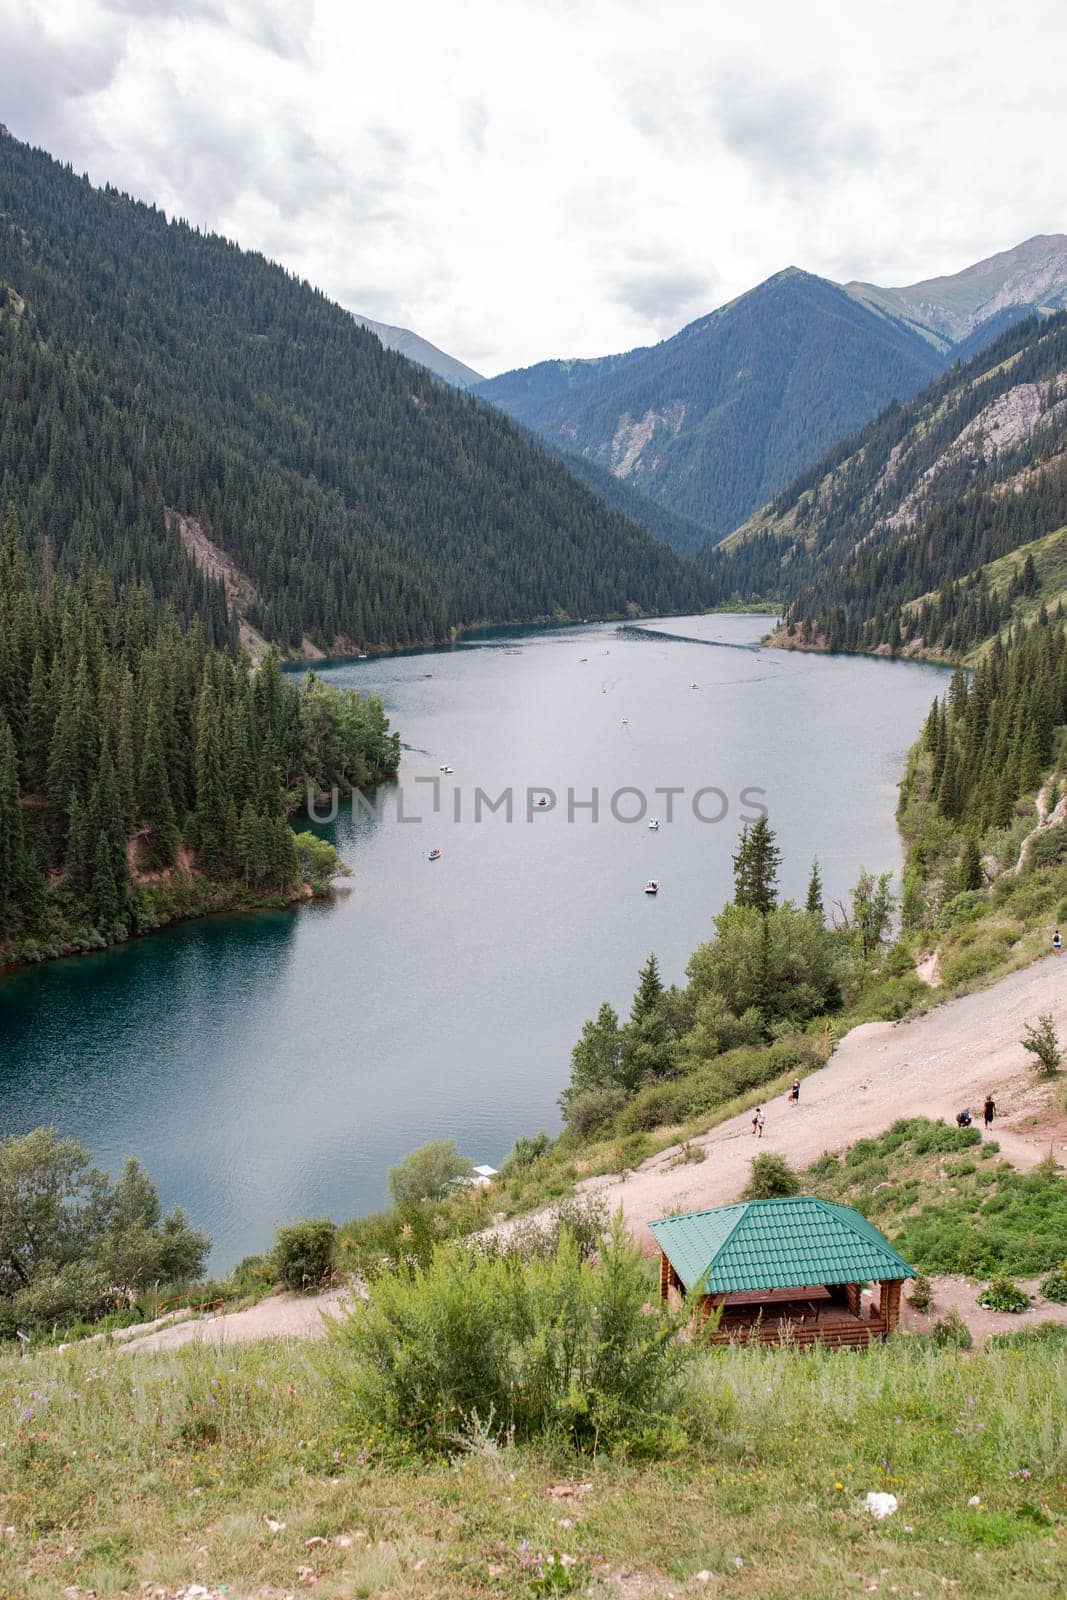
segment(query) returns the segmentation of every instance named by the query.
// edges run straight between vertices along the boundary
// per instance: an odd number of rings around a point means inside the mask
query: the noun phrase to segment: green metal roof
[[[651,1222],[650,1230],[687,1290],[704,1280],[704,1292],[716,1293],[915,1277],[916,1273],[864,1216],[855,1210],[813,1197],[797,1197],[746,1202]]]

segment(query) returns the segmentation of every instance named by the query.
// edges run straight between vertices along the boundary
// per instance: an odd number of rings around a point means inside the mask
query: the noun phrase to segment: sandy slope
[[[1049,1132],[1040,1135],[1025,1128],[1034,1077],[1019,1043],[1025,1024],[1050,1011],[1063,1038],[1067,1038],[1067,957],[1049,957],[985,990],[944,1004],[910,1022],[866,1024],[847,1034],[826,1066],[803,1081],[800,1104],[793,1108],[781,1097],[767,1107],[763,1143],[753,1137],[750,1112],[734,1118],[691,1142],[706,1153],[703,1162],[677,1165],[678,1147],[665,1151],[626,1176],[586,1180],[580,1190],[598,1194],[613,1212],[619,1205],[638,1236],[651,1248],[645,1224],[669,1212],[715,1206],[736,1199],[748,1176],[748,1162],[760,1148],[782,1154],[795,1166],[805,1165],[827,1149],[842,1149],[863,1137],[876,1135],[901,1116],[951,1117],[966,1104],[975,1112],[990,1089],[1004,1119],[994,1128],[1004,1156],[1026,1171],[1050,1152]],[[170,1349],[197,1340],[214,1343],[244,1342],[266,1337],[310,1337],[323,1332],[322,1314],[337,1313],[342,1290],[319,1296],[276,1295],[247,1310],[164,1328],[124,1345],[135,1350]],[[1058,1159],[1067,1161],[1067,1130],[1061,1124],[1051,1146]]]
[[[751,1112],[732,1118],[691,1143],[706,1152],[703,1162],[675,1166],[678,1149],[665,1151],[626,1176],[587,1180],[581,1190],[599,1195],[613,1211],[620,1204],[631,1227],[642,1233],[647,1222],[666,1213],[720,1205],[736,1199],[747,1179],[749,1161],[760,1148],[780,1153],[794,1166],[803,1166],[827,1149],[840,1149],[865,1136],[875,1136],[900,1116],[952,1117],[966,1105],[975,1113],[989,1090],[1009,1124],[1022,1118],[1034,1077],[1019,1043],[1026,1022],[1050,1011],[1063,1038],[1067,1036],[1067,957],[1049,957],[983,991],[946,1003],[910,1022],[864,1024],[846,1036],[826,1066],[803,1081],[799,1106],[791,1107],[782,1096],[767,1106],[762,1144],[752,1135]],[[1005,1156],[1024,1171],[1049,1153],[1049,1139],[998,1122],[994,1133]],[[1067,1152],[1067,1136],[1060,1132],[1054,1153],[1062,1160]]]

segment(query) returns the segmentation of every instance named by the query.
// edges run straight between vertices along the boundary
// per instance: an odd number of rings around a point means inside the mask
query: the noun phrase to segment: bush
[[[939,1320],[931,1331],[931,1340],[938,1349],[952,1348],[967,1350],[973,1348],[973,1338],[965,1323],[957,1310],[953,1308],[944,1318]]]
[[[1067,852],[1067,830],[1061,827],[1052,827],[1036,835],[1031,841],[1028,853],[1027,865],[1032,869],[1039,869],[1060,861]]]
[[[300,1290],[320,1286],[332,1274],[337,1246],[337,1228],[330,1219],[313,1219],[299,1222],[281,1229],[276,1234],[273,1256],[275,1269],[279,1278],[289,1289]]]
[[[1063,1262],[1059,1268],[1043,1280],[1041,1284],[1041,1293],[1046,1299],[1058,1304],[1067,1304],[1067,1262]]]
[[[661,1126],[667,1126],[682,1122],[695,1113],[693,1088],[690,1081],[685,1078],[646,1086],[615,1118],[615,1130],[621,1135],[650,1131]]]
[[[801,1185],[798,1176],[782,1156],[771,1153],[762,1153],[753,1158],[750,1164],[750,1178],[742,1194],[742,1199],[755,1200],[794,1196],[799,1194]]]
[[[1020,1313],[1028,1307],[1029,1301],[1027,1294],[1009,1278],[1000,1276],[991,1280],[978,1297],[978,1304],[989,1309],[1007,1313]]]
[[[575,1239],[564,1229],[555,1256],[524,1263],[451,1245],[439,1247],[429,1266],[408,1277],[385,1275],[372,1285],[368,1303],[355,1307],[331,1335],[351,1361],[335,1379],[344,1389],[354,1427],[379,1429],[398,1451],[451,1452],[474,1434],[495,1439],[545,1439],[580,1447],[657,1448],[665,1436],[675,1384],[695,1345],[678,1340],[679,1314],[648,1303],[649,1285],[643,1263],[619,1216],[595,1266],[581,1258]]]
[[[506,1233],[486,1235],[472,1245],[485,1255],[513,1258],[525,1263],[535,1259],[550,1259],[558,1253],[563,1235],[567,1234],[576,1246],[580,1260],[589,1261],[595,1257],[609,1228],[609,1218],[602,1201],[596,1198],[582,1198],[575,1196],[562,1201],[546,1216],[521,1218],[511,1225]]]
[[[565,1113],[568,1128],[578,1139],[585,1139],[603,1132],[613,1123],[616,1116],[626,1103],[625,1092],[616,1088],[606,1088],[568,1097]]]
[[[401,1208],[425,1201],[435,1202],[444,1199],[460,1180],[472,1174],[472,1163],[460,1155],[453,1139],[443,1139],[430,1142],[412,1152],[400,1163],[388,1171],[388,1187],[394,1203]]]
[[[519,1136],[512,1150],[503,1162],[500,1170],[503,1177],[509,1177],[532,1166],[552,1149],[553,1140],[549,1134],[543,1130],[533,1136]]]
[[[921,1313],[928,1313],[933,1303],[933,1292],[930,1278],[926,1274],[920,1273],[914,1281],[909,1298],[910,1305],[917,1311]]]
[[[1025,1035],[1020,1042],[1026,1050],[1034,1056],[1035,1064],[1043,1075],[1051,1076],[1057,1073],[1061,1064],[1062,1054],[1054,1021],[1052,1014],[1041,1014],[1036,1025],[1027,1023]]]

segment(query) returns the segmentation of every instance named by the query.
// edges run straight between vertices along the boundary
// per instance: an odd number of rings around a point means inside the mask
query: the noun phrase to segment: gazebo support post
[[[902,1284],[901,1279],[881,1280],[879,1299],[879,1320],[881,1321],[883,1333],[889,1334],[897,1327],[899,1320]]]

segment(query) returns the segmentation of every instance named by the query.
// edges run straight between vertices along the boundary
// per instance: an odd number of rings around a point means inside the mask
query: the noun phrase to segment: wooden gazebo
[[[716,1311],[719,1319],[711,1340],[803,1345],[821,1342],[835,1346],[865,1347],[873,1339],[886,1337],[898,1324],[902,1283],[917,1274],[860,1212],[812,1196],[746,1202],[659,1220],[649,1225],[660,1251],[660,1289],[663,1299],[675,1293],[694,1298],[703,1321]],[[864,1316],[861,1292],[865,1282],[879,1287]]]

